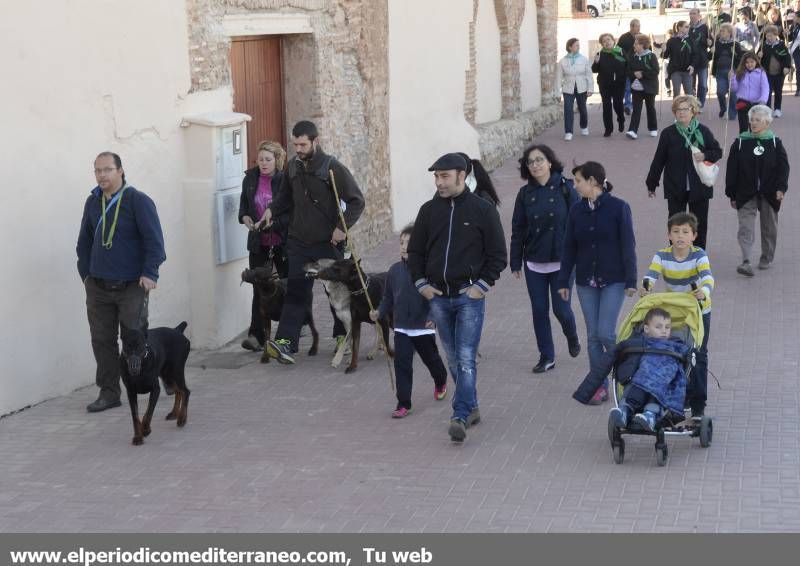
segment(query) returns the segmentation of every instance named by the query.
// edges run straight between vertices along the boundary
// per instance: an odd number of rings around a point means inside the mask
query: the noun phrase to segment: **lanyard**
[[[112,241],[116,229],[121,203],[121,198],[127,186],[125,186],[106,204],[106,197],[104,193],[102,196],[102,203],[101,210],[103,210],[101,222],[97,225],[101,228],[101,245],[105,248],[110,250],[112,247]],[[116,201],[116,206],[112,223],[107,238],[106,235],[106,215]]]

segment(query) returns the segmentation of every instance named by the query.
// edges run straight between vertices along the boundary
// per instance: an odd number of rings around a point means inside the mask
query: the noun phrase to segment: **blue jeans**
[[[573,133],[574,113],[574,104],[577,100],[578,109],[580,118],[579,123],[581,130],[588,127],[587,92],[572,94],[562,93],[563,97],[564,107],[565,133]]]
[[[609,352],[615,347],[617,321],[624,299],[624,283],[614,283],[601,288],[592,287],[583,285],[575,285],[587,329],[587,350],[591,367],[597,367],[602,361],[604,352]]]
[[[549,313],[551,300],[555,317],[560,323],[565,336],[569,338],[576,337],[577,333],[575,319],[569,300],[564,302],[559,295],[557,281],[559,272],[547,273],[537,273],[530,270],[525,266],[525,277],[532,308],[533,324],[538,349],[542,358],[549,360],[555,360],[555,352]],[[574,271],[569,282],[570,290],[574,282]]]
[[[452,401],[453,413],[452,418],[466,421],[470,412],[478,406],[476,387],[477,376],[476,369],[476,358],[483,324],[485,308],[485,299],[471,299],[465,293],[457,297],[435,297],[430,300],[430,314],[436,325],[447,359],[449,369],[457,387]]]
[[[701,107],[705,106],[708,90],[708,67],[704,67],[696,70],[694,74],[697,85],[695,91],[699,100]]]
[[[630,79],[626,79],[624,94],[623,99],[623,107],[632,110],[632,98],[631,83]]]
[[[720,112],[727,112],[728,119],[733,120],[737,118],[736,106],[736,95],[730,88],[730,80],[727,72],[723,72],[716,75],[715,76],[717,88],[717,94],[720,108]]]
[[[702,319],[704,327],[704,339],[700,347],[696,353],[696,364],[691,373],[691,377],[686,394],[686,405],[695,410],[705,408],[707,397],[708,354],[708,343],[710,334],[711,316],[710,312],[703,315]]]

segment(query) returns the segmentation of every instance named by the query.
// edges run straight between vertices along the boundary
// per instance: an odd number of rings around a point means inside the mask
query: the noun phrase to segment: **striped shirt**
[[[672,245],[658,251],[654,256],[645,278],[654,283],[662,276],[667,290],[673,292],[692,292],[691,285],[694,281],[698,288],[702,289],[706,297],[701,303],[702,309],[704,314],[711,311],[711,294],[714,288],[714,281],[708,257],[704,249],[692,245],[691,251],[685,259],[679,261],[674,257]]]

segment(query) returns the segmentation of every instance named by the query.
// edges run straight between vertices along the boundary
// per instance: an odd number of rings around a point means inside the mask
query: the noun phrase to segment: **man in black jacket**
[[[637,19],[632,19],[629,24],[629,31],[621,35],[616,44],[622,49],[626,59],[630,60],[633,53],[633,49],[636,35],[640,34],[640,21]],[[630,86],[630,80],[627,80],[624,95],[624,108],[626,114],[631,114],[633,106],[632,101],[632,94]]]
[[[456,383],[456,390],[453,399],[453,412],[448,430],[451,440],[461,443],[466,437],[466,428],[480,421],[476,390],[476,356],[484,319],[485,295],[507,265],[507,249],[499,214],[494,206],[465,189],[467,161],[458,153],[449,153],[439,158],[428,170],[434,172],[437,195],[420,208],[408,248],[408,266],[417,289],[430,303],[430,312],[439,332],[447,357],[450,371]]]
[[[704,107],[708,90],[708,65],[710,60],[709,53],[709,48],[714,42],[710,40],[709,27],[703,22],[699,8],[694,8],[689,11],[690,21],[689,40],[692,45],[692,48],[695,59],[693,66],[696,86],[695,91],[700,103],[701,109]]]
[[[317,128],[311,121],[300,121],[292,129],[292,141],[296,154],[289,164],[280,189],[265,215],[265,225],[270,226],[272,219],[289,218],[287,252],[289,266],[287,292],[275,339],[267,342],[267,353],[283,364],[293,364],[300,332],[308,306],[313,300],[313,280],[305,277],[304,264],[321,259],[341,259],[345,233],[339,217],[339,206],[346,208],[343,214],[348,230],[356,223],[364,208],[364,197],[348,169],[331,156],[325,154],[319,146]],[[345,332],[342,323],[334,317],[334,336],[344,336]],[[335,179],[340,201],[335,198],[329,175],[332,170]]]

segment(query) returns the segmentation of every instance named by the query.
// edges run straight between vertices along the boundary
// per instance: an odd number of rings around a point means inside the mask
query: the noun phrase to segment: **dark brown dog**
[[[182,322],[176,328],[132,329],[121,326],[122,352],[120,358],[121,376],[126,389],[132,415],[134,432],[132,443],[141,446],[144,437],[148,436],[151,431],[150,423],[160,393],[159,376],[163,381],[167,393],[176,395],[172,411],[166,416],[166,420],[177,420],[177,427],[183,427],[187,419],[188,402],[190,391],[186,385],[184,371],[190,348],[190,342],[183,334],[188,323]],[[149,394],[148,408],[140,422],[138,415],[138,394]]]
[[[271,322],[280,320],[286,293],[287,280],[279,278],[271,267],[258,267],[253,269],[245,269],[241,275],[242,281],[254,285],[259,291],[259,303],[261,319],[264,326],[264,350],[260,359],[261,363],[270,363],[270,358],[266,350],[266,345],[271,337]],[[314,323],[312,311],[309,307],[304,323],[309,326],[312,336],[312,345],[308,353],[309,357],[316,355],[318,350],[319,335]]]
[[[322,281],[340,283],[345,284],[349,291],[349,301],[339,300],[334,305],[334,294],[329,294],[331,304],[348,332],[348,336],[352,339],[352,354],[350,363],[344,372],[351,373],[357,369],[359,352],[361,323],[376,324],[369,317],[370,308],[358,272],[360,268],[351,258],[330,263],[320,259],[320,267],[315,276]],[[378,306],[382,298],[387,276],[386,272],[379,273],[363,274],[371,302],[374,308]],[[389,343],[389,330],[392,323],[379,319],[376,330],[382,333],[384,343],[388,349],[387,354],[392,358],[394,354]],[[349,312],[342,312],[345,308]]]

